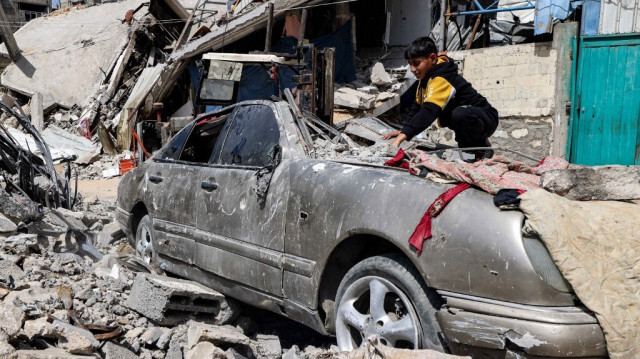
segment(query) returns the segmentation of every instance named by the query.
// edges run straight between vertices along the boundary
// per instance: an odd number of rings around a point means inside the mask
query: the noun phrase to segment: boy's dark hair
[[[406,49],[404,55],[406,60],[413,58],[424,57],[428,57],[430,54],[435,53],[437,54],[438,50],[436,44],[431,38],[427,37],[416,38]]]

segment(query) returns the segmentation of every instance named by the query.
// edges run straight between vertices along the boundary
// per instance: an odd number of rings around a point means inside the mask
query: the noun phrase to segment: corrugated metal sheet
[[[600,20],[598,32],[600,34],[614,34],[640,32],[640,0],[601,0],[600,11]]]

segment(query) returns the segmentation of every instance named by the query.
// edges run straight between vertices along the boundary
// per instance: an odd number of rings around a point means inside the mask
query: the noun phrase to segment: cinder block
[[[224,324],[234,318],[238,314],[234,304],[230,304],[222,294],[196,282],[149,274],[141,273],[136,277],[129,296],[124,305],[137,312],[160,325],[175,325],[193,319],[210,322],[217,324]]]

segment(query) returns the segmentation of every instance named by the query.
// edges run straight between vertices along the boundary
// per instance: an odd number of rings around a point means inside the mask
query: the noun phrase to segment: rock
[[[76,331],[72,331],[66,336],[67,344],[67,351],[73,354],[91,354],[94,349],[91,338]]]
[[[370,79],[373,84],[379,86],[389,86],[393,83],[393,79],[391,77],[386,71],[383,64],[378,61],[371,69],[371,75]]]
[[[162,350],[166,350],[170,342],[171,338],[173,334],[173,331],[169,329],[170,330],[165,331],[158,339],[156,343],[156,347]]]
[[[257,345],[255,348],[254,353],[258,358],[280,358],[282,355],[282,349],[279,337],[275,335],[258,334],[256,337]]]
[[[18,286],[23,281],[25,274],[23,270],[11,261],[7,260],[0,260],[0,283],[1,283],[10,288],[14,288]]]
[[[186,280],[177,279],[144,273],[140,273],[135,279],[125,306],[141,314],[147,318],[161,325],[173,325],[184,322],[200,313],[210,314],[214,323],[222,324],[231,321],[238,313],[236,306],[227,301],[223,295],[198,283]]]
[[[103,355],[104,359],[135,359],[140,358],[136,354],[127,349],[112,342],[108,341],[104,345],[101,350]]]
[[[131,255],[135,253],[135,249],[132,247],[127,243],[121,243],[116,249],[116,254],[121,255]]]
[[[27,255],[33,253],[38,253],[39,251],[37,236],[32,234],[19,234],[3,239],[0,243],[0,247],[4,249],[7,252],[13,253],[17,255]]]
[[[0,302],[0,330],[4,331],[10,338],[14,337],[21,329],[26,317],[24,312],[14,305],[10,303],[4,302]]]
[[[373,107],[375,102],[376,96],[345,87],[342,87],[335,91],[334,96],[334,104],[338,106],[357,109],[369,109]]]
[[[381,92],[383,93],[379,93],[376,98],[376,101],[385,101],[399,95],[389,92]]]
[[[0,288],[0,300],[4,298],[6,296],[12,291],[9,290],[4,288]]]
[[[145,329],[140,327],[137,327],[127,332],[124,336],[127,341],[132,342],[133,342],[133,340],[137,338],[143,333],[144,333]]]
[[[18,223],[22,222],[27,223],[36,220],[42,216],[39,205],[27,198],[11,195],[4,190],[0,189],[0,212],[13,223]]]
[[[50,327],[57,337],[67,342],[68,350],[73,353],[90,353],[101,344],[95,339],[92,333],[86,330],[58,320],[54,320]]]
[[[147,329],[140,337],[140,341],[148,346],[155,344],[160,338],[165,333],[170,331],[170,329],[169,328],[159,327],[154,327]]]
[[[0,358],[6,358],[15,351],[15,349],[12,345],[8,343],[9,337],[6,333],[0,331]]]
[[[6,236],[12,234],[16,232],[18,228],[16,224],[1,213],[0,214],[0,235]]]
[[[86,154],[82,155],[75,160],[76,165],[77,164],[84,165],[88,165],[93,163],[99,160],[100,158],[100,154],[98,153],[84,153]]]
[[[115,221],[104,226],[97,236],[97,240],[96,244],[98,248],[109,248],[112,243],[124,237],[124,233],[121,229],[119,224]]]
[[[92,227],[92,226],[100,221],[100,219],[95,213],[88,211],[84,211],[83,210],[81,220],[83,224],[87,227]]]
[[[185,354],[185,359],[199,359],[203,358],[212,359],[225,359],[226,355],[223,350],[215,346],[209,342],[201,342],[194,347]]]
[[[299,350],[299,348],[295,345],[292,347],[283,354],[282,359],[299,359],[300,357],[298,356]]]
[[[65,306],[65,309],[71,309],[73,305],[73,293],[71,288],[67,286],[61,286],[63,285],[56,287],[56,293]]]
[[[378,93],[379,91],[377,87],[375,86],[361,86],[363,87],[358,87],[356,88],[358,91],[373,95],[379,94]]]
[[[165,359],[183,359],[183,348],[185,348],[187,344],[187,328],[185,325],[181,325],[174,328],[172,332],[171,338],[169,342],[169,346],[167,350]]]
[[[94,358],[81,355],[77,355],[71,354],[62,349],[58,348],[49,348],[42,350],[19,350],[13,353],[12,359],[83,359]]]
[[[62,235],[67,233],[69,229],[67,225],[56,215],[55,215],[50,211],[46,211],[42,219],[38,221],[27,224],[28,232],[33,235],[54,236]]]
[[[541,178],[541,186],[546,190],[572,200],[623,200],[640,199],[640,166],[619,166],[610,166],[580,167],[561,170],[553,170],[545,172]]]
[[[36,337],[54,338],[54,333],[51,328],[51,324],[47,321],[47,317],[41,317],[37,319],[25,321],[23,330],[27,336],[30,340]]]
[[[53,214],[59,218],[68,226],[73,230],[82,231],[86,231],[89,229],[85,225],[82,220],[84,215],[83,212],[75,212],[61,207],[51,211]]]
[[[204,341],[210,342],[217,345],[231,345],[229,344],[237,345],[250,346],[255,343],[248,337],[236,330],[223,326],[205,324],[200,322],[190,321],[188,324],[189,326],[187,334],[187,339],[188,347],[190,348],[194,346],[198,343]]]
[[[92,297],[93,295],[93,289],[91,288],[87,288],[80,291],[75,295],[75,299],[77,299],[85,301]]]

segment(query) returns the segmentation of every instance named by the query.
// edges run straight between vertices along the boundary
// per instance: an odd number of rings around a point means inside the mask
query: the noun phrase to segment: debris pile
[[[408,90],[416,81],[410,72],[408,66],[402,66],[395,68],[386,69],[382,62],[375,62],[372,66],[366,67],[368,64],[360,64],[367,68],[357,74],[357,80],[336,89],[335,93],[334,102],[337,108],[334,112],[334,122],[339,123],[350,118],[367,116],[372,117],[377,117],[385,113],[396,106],[400,103],[400,96]]]
[[[42,209],[37,219],[18,221],[6,207],[0,208],[3,237],[0,241],[0,357],[19,358],[78,358],[99,356],[106,358],[282,358],[361,358],[364,349],[348,353],[340,353],[331,338],[315,334],[312,330],[273,314],[242,307],[239,303],[195,282],[164,276],[161,269],[145,262],[137,256],[112,216],[114,204],[95,200],[77,205],[82,212],[60,209]],[[419,351],[416,355],[424,352],[425,358],[437,357],[433,351]]]
[[[202,358],[205,353],[217,353],[225,357],[272,358],[279,358],[283,352],[278,336],[255,332],[256,322],[241,312],[239,304],[197,283],[159,275],[162,271],[138,258],[112,217],[114,205],[95,200],[77,205],[83,212],[60,209],[40,209],[37,218],[27,219],[25,207],[20,214],[18,205],[1,207],[0,223],[3,237],[0,244],[0,356],[43,358],[49,355],[63,358],[97,354],[107,358]]]

